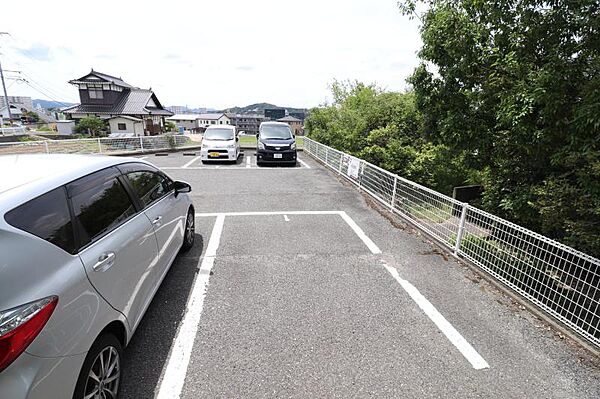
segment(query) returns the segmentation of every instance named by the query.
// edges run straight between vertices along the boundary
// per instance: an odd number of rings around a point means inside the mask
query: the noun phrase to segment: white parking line
[[[216,219],[198,275],[194,283],[191,294],[186,306],[186,311],[169,356],[162,381],[159,388],[157,399],[164,399],[180,398],[200,320],[211,271],[214,264],[223,229],[224,221],[226,216],[258,216],[283,215],[285,220],[289,221],[288,215],[339,215],[353,230],[373,254],[380,254],[381,250],[376,245],[346,212],[342,211],[271,211],[269,212],[239,212],[217,213],[196,213],[195,217],[216,217]],[[489,365],[477,352],[427,299],[409,282],[401,278],[396,269],[387,265],[382,259],[382,264],[419,307],[471,364],[477,370],[489,368]]]
[[[482,357],[444,317],[410,282],[401,278],[395,268],[389,266],[382,260],[381,262],[388,271],[402,287],[419,307],[433,322],[448,339],[461,353],[471,364],[473,368],[478,370],[491,367]]]
[[[308,169],[303,167],[271,168],[270,167],[264,168],[258,168],[252,164],[250,168],[246,168],[245,165],[233,166],[229,166],[221,167],[221,165],[217,165],[215,166],[208,166],[196,167],[194,166],[185,168],[181,167],[160,167],[161,170],[217,170],[226,171],[237,170],[235,171],[243,170],[247,170],[254,171],[258,170],[263,171],[273,171],[277,172],[294,171],[308,171]]]
[[[370,250],[374,254],[381,254],[381,250],[379,248],[364,232],[356,223],[352,218],[342,211],[340,214],[341,216],[346,222],[354,231],[357,235],[365,244]]]
[[[248,168],[252,167],[251,166],[251,155],[247,155],[246,159],[246,163],[245,167]]]
[[[225,215],[219,215],[216,219],[199,272],[197,276],[189,299],[186,306],[186,312],[176,337],[174,345],[169,357],[163,379],[161,383],[157,398],[164,399],[179,398],[183,387],[192,350],[197,331],[209,280],[211,270],[213,266],[222,233]]]
[[[309,169],[311,169],[311,168],[306,162],[299,158],[297,160],[305,167]]]
[[[267,211],[263,212],[259,211],[252,211],[250,212],[235,212],[213,213],[196,213],[195,216],[198,217],[213,217],[222,215],[225,216],[258,216],[281,215],[339,215],[346,212],[340,211]]]
[[[196,161],[202,157],[198,156],[196,157],[195,157],[190,161],[186,163],[186,164],[181,167],[183,168],[187,168],[191,165]]]
[[[289,218],[286,214],[282,215],[284,216],[284,220],[287,222],[291,221],[290,220]]]
[[[145,156],[138,159],[143,160],[144,160],[148,158],[148,156]]]
[[[345,211],[269,211],[265,212],[240,212],[218,213],[196,213],[195,217],[213,217],[222,215],[225,216],[252,216],[285,215],[339,215],[347,223],[373,254],[381,254],[381,250],[379,248],[365,233]]]

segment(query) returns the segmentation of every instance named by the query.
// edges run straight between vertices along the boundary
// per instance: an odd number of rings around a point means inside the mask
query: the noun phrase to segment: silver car
[[[187,183],[174,181],[152,165],[135,158],[68,155],[0,155],[0,312],[0,397],[14,399],[29,398],[115,398],[119,387],[123,349],[129,341],[167,271],[179,252],[191,248],[194,242],[194,209],[187,193],[192,189]]]

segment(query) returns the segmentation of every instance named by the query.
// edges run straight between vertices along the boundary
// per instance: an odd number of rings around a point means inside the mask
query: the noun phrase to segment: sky
[[[0,31],[11,35],[0,35],[0,60],[5,70],[22,72],[5,72],[9,95],[21,95],[67,102],[78,102],[77,89],[67,81],[86,75],[91,69],[120,77],[134,86],[153,89],[163,105],[178,105],[219,109],[262,102],[291,107],[308,108],[330,101],[329,85],[335,80],[357,80],[367,83],[375,83],[388,90],[400,91],[407,88],[406,80],[418,63],[417,52],[421,45],[417,22],[401,15],[394,0],[218,0],[179,1],[129,0],[93,2],[64,0],[35,0],[27,2],[27,12],[20,2],[6,2],[0,14]],[[12,78],[16,77],[26,79],[30,85]]]

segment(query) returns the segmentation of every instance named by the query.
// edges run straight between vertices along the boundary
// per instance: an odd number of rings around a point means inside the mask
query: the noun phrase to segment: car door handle
[[[114,252],[108,252],[103,254],[98,258],[98,259],[97,263],[93,266],[93,270],[97,272],[103,272],[107,270],[111,267],[113,266],[116,256]]]
[[[152,224],[158,227],[159,226],[160,226],[162,218],[162,216],[157,216],[152,222]]]

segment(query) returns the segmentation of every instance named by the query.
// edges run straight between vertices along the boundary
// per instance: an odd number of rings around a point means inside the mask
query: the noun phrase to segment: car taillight
[[[52,296],[11,309],[0,312],[0,372],[7,368],[28,346],[32,342],[42,329],[52,314],[58,302],[58,297]]]

